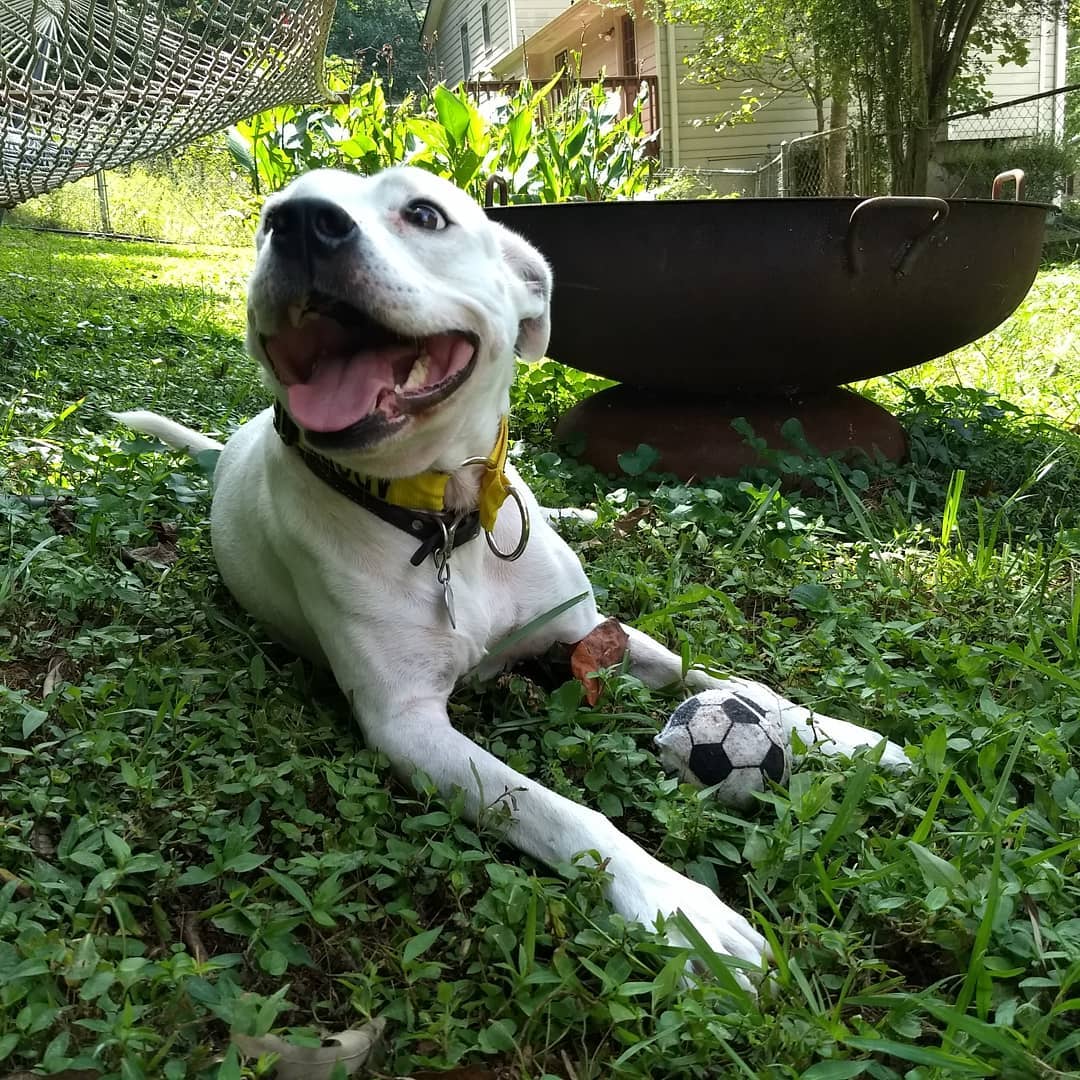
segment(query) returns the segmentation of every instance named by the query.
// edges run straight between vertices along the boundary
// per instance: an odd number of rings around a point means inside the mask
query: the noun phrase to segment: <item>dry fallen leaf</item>
[[[29,898],[33,896],[33,890],[21,878],[5,868],[0,867],[0,886],[12,882],[16,882],[15,889],[15,893],[22,898]]]
[[[56,854],[57,844],[55,835],[46,827],[39,823],[34,826],[30,834],[29,841],[31,849],[40,857],[44,859],[52,858]]]
[[[208,955],[198,930],[198,915],[191,913],[184,913],[181,917],[181,935],[196,963],[201,965],[207,963]]]
[[[360,1028],[343,1031],[325,1038],[320,1047],[305,1047],[295,1046],[272,1034],[256,1037],[234,1034],[230,1037],[243,1056],[252,1057],[273,1053],[278,1055],[274,1076],[276,1080],[327,1080],[338,1062],[342,1065],[347,1076],[353,1074],[369,1061],[381,1041],[386,1021],[378,1017]]]
[[[610,618],[601,623],[575,645],[570,656],[571,673],[583,684],[588,705],[595,705],[599,698],[601,688],[600,683],[593,673],[621,663],[628,647],[629,638],[617,619]]]
[[[69,535],[74,532],[75,524],[75,519],[72,512],[61,499],[51,503],[48,513],[48,519],[55,532],[61,535]]]
[[[613,525],[613,534],[618,537],[624,537],[631,533],[638,523],[650,515],[653,506],[648,503],[644,503],[622,515]]]
[[[42,697],[47,698],[54,690],[61,677],[64,661],[64,657],[57,657],[52,662],[44,680],[42,692]]]
[[[133,549],[127,548],[120,549],[124,561],[129,565],[141,562],[164,567],[169,566],[177,560],[178,554],[175,545],[163,542],[158,544]]]

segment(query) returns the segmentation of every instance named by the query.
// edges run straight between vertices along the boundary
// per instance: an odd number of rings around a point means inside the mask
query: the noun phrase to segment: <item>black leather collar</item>
[[[442,550],[447,557],[452,550],[475,538],[481,531],[479,512],[474,510],[463,515],[450,511],[434,512],[403,507],[387,502],[352,481],[346,472],[329,459],[303,445],[300,440],[300,429],[278,401],[274,403],[274,427],[285,445],[295,449],[309,470],[337,492],[420,542],[409,562],[418,567],[429,555]]]

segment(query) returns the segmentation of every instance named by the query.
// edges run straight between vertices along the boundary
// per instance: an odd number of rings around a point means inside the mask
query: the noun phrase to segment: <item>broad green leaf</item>
[[[659,462],[661,456],[659,452],[652,447],[645,444],[639,444],[636,450],[619,454],[617,459],[621,469],[629,476],[639,476],[648,471]]]
[[[821,1061],[812,1066],[801,1074],[800,1080],[850,1080],[850,1078],[861,1076],[866,1070],[870,1063],[865,1061]]]
[[[490,1053],[511,1053],[516,1050],[515,1036],[515,1026],[510,1019],[501,1019],[495,1021],[478,1034],[478,1042],[481,1048]]]
[[[22,724],[22,735],[24,739],[28,738],[44,724],[48,717],[48,713],[44,710],[39,709],[35,707],[27,706],[24,712]]]
[[[510,140],[511,151],[515,164],[523,158],[529,149],[529,140],[532,133],[533,117],[531,110],[523,109],[510,118],[507,124],[507,130]]]
[[[243,873],[248,872],[259,867],[269,858],[269,854],[259,854],[255,852],[243,852],[231,858],[224,865],[222,869],[236,873]]]
[[[835,607],[831,591],[825,586],[815,582],[803,582],[792,589],[789,595],[792,601],[807,610],[818,613],[826,612]]]
[[[266,681],[266,671],[265,662],[261,653],[257,651],[252,658],[249,665],[249,672],[252,687],[257,690],[265,689]]]
[[[217,875],[210,867],[190,867],[177,878],[177,886],[195,886],[205,884],[215,879]]]
[[[908,846],[915,857],[927,885],[931,888],[937,886],[949,889],[958,887],[963,884],[963,878],[959,871],[950,863],[913,840],[908,840]]]
[[[301,885],[292,878],[285,874],[272,869],[267,869],[266,874],[289,894],[303,908],[307,910],[310,906],[310,900]]]
[[[450,137],[452,146],[459,147],[463,144],[471,120],[469,109],[457,95],[440,83],[434,88],[434,102],[439,121]]]
[[[442,925],[423,932],[410,939],[403,948],[402,959],[405,964],[409,964],[413,962],[427,951],[439,936],[442,930]]]

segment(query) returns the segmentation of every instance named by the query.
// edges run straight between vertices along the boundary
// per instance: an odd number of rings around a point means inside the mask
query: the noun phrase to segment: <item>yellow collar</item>
[[[404,508],[438,513],[445,510],[445,492],[452,474],[439,471],[429,471],[409,477],[387,480],[344,470],[351,481],[382,500]],[[508,496],[509,484],[505,471],[508,453],[508,420],[504,415],[500,420],[496,442],[488,458],[470,458],[467,464],[485,465],[485,472],[480,484],[478,508],[482,527],[488,533],[493,531],[499,510]]]
[[[334,462],[333,469],[344,480],[380,500],[405,509],[435,513],[445,512],[445,491],[452,474],[439,471],[429,471],[409,477],[390,479],[367,476],[346,468]],[[466,464],[485,466],[484,475],[480,483],[478,509],[481,527],[488,533],[493,532],[498,514],[510,491],[510,484],[505,472],[508,453],[508,421],[505,415],[500,419],[498,433],[494,447],[487,458],[470,458]],[[306,447],[305,452],[312,453],[311,449]]]

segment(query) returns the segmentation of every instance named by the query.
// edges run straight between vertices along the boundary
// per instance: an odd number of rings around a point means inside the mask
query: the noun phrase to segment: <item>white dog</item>
[[[663,865],[599,814],[512,770],[450,726],[446,704],[456,682],[469,671],[483,674],[558,643],[576,643],[602,621],[579,561],[550,525],[531,493],[505,459],[505,423],[516,354],[530,360],[543,356],[549,337],[550,271],[541,255],[519,237],[489,221],[482,210],[452,185],[414,168],[396,168],[367,179],[330,170],[309,173],[266,202],[257,236],[257,258],[248,300],[248,344],[278,402],[232,435],[218,462],[212,510],[212,543],[223,578],[237,600],[283,642],[314,661],[328,664],[355,711],[368,745],[385,753],[402,777],[422,768],[445,794],[461,788],[472,816],[498,801],[509,807],[508,837],[518,848],[552,865],[595,851],[611,875],[610,902],[624,917],[651,925],[681,909],[716,951],[759,966],[768,951],[763,936],[708,889]],[[786,731],[833,754],[879,743],[880,735],[780,699]],[[629,670],[651,688],[683,680],[680,658],[629,627]],[[119,414],[125,424],[195,453],[221,444],[150,412]],[[488,650],[507,635],[580,593],[589,595],[491,661]],[[689,671],[684,684],[695,691],[725,684],[699,671]],[[889,743],[882,761],[898,767],[907,762],[899,748]]]

